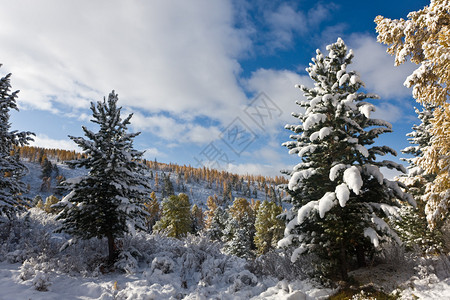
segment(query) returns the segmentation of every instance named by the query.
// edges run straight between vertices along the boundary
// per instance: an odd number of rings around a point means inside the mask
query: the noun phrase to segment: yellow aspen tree
[[[429,224],[432,229],[445,219],[448,214],[450,203],[450,106],[449,102],[450,92],[450,0],[431,0],[430,5],[425,7],[421,10],[410,12],[407,20],[402,19],[394,20],[380,16],[375,19],[378,34],[377,41],[389,45],[387,52],[395,56],[395,65],[399,65],[405,62],[409,55],[410,60],[419,66],[406,80],[404,85],[413,88],[413,96],[419,103],[435,105],[434,117],[431,121],[432,127],[430,131],[433,136],[430,143],[425,149],[422,157],[417,160],[417,164],[428,173],[433,173],[437,175],[436,179],[426,187],[425,198],[427,202],[426,211]]]

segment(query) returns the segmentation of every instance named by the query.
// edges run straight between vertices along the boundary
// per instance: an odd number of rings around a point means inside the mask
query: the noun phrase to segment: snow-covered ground
[[[325,299],[338,290],[323,287],[305,277],[289,280],[277,278],[276,274],[264,274],[245,260],[221,253],[220,245],[201,237],[190,236],[183,240],[179,240],[162,236],[140,233],[133,237],[129,236],[121,240],[122,252],[120,259],[113,269],[105,267],[106,241],[96,240],[80,241],[60,250],[70,237],[64,234],[53,233],[58,224],[54,216],[34,208],[12,224],[11,232],[0,246],[0,300],[31,299],[223,299]],[[386,292],[399,294],[404,299],[450,299],[450,284],[448,259],[442,257],[422,258],[413,257],[389,261],[375,266],[354,271],[350,274],[363,285],[371,285]]]
[[[0,247],[0,299],[134,299],[314,299],[325,298],[333,292],[309,280],[287,282],[250,270],[248,262],[240,258],[223,254],[220,249],[220,245],[201,237],[190,236],[183,240],[142,233],[133,237],[129,236],[121,240],[122,250],[119,261],[112,267],[105,267],[106,241],[97,240],[81,241],[71,245],[60,251],[61,247],[68,241],[69,236],[52,232],[59,225],[54,216],[33,207],[27,215],[14,222],[11,233]]]
[[[18,299],[46,300],[97,299],[101,300],[112,299],[221,299],[312,299],[325,298],[329,295],[330,290],[319,289],[310,283],[303,281],[298,281],[291,283],[283,281],[279,282],[271,278],[267,278],[255,284],[244,284],[237,278],[233,278],[234,283],[224,282],[207,287],[198,286],[193,290],[180,287],[176,281],[177,274],[148,278],[148,270],[135,275],[115,274],[110,274],[94,277],[70,276],[66,274],[50,274],[46,280],[50,283],[46,291],[37,291],[32,280],[23,281],[20,277],[20,264],[0,263],[0,288],[1,292],[0,299]],[[237,272],[235,277],[241,274]]]
[[[270,260],[255,263],[222,253],[220,245],[202,237],[190,236],[182,240],[144,233],[126,237],[120,241],[122,251],[119,262],[113,268],[105,267],[106,241],[97,240],[79,241],[61,250],[71,237],[54,231],[58,226],[55,216],[34,208],[7,227],[0,228],[0,300],[79,299],[288,299],[326,299],[338,290],[326,288],[302,275],[281,278],[291,270],[282,261]],[[450,299],[450,263],[447,257],[437,256],[425,258],[391,252],[382,264],[374,264],[366,268],[353,271],[349,274],[363,286],[372,286],[387,293],[397,294],[402,299]],[[30,194],[48,196],[38,191],[41,183],[39,164],[27,164],[31,171],[25,182],[30,184]],[[204,201],[213,190],[205,188],[206,183],[190,183],[188,190],[192,188],[197,202]],[[60,172],[68,178],[84,175],[87,171],[70,169],[59,164]],[[269,272],[258,269],[269,263],[279,266]],[[358,294],[352,299],[371,299]]]
[[[30,190],[26,196],[32,199],[37,195],[41,196],[44,201],[47,197],[55,193],[56,182],[55,178],[52,178],[51,186],[51,190],[41,189],[42,181],[41,175],[42,171],[41,164],[24,161],[25,166],[28,168],[28,172],[22,179],[23,182],[29,186]],[[59,174],[68,179],[69,178],[77,177],[82,176],[87,174],[87,170],[78,168],[74,169],[69,168],[66,164],[57,163]]]

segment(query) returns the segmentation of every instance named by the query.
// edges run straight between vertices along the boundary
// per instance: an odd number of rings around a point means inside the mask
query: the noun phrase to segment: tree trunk
[[[108,245],[108,261],[109,263],[113,263],[114,262],[116,258],[116,254],[115,243],[114,238],[112,234],[108,233],[107,235]]]
[[[348,281],[348,276],[347,271],[348,273],[347,261],[347,257],[345,247],[345,245],[341,241],[340,248],[339,267],[340,268],[341,278],[344,281]]]
[[[357,245],[356,248],[356,254],[358,267],[365,267],[366,265],[364,250],[365,249],[361,246],[363,245]]]

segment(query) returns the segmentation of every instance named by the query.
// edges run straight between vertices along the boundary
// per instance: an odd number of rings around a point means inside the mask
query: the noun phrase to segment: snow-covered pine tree
[[[204,227],[204,219],[203,212],[202,208],[198,207],[197,204],[194,204],[191,209],[191,220],[192,228],[191,232],[194,234],[198,234]]]
[[[378,247],[380,242],[390,237],[399,239],[384,220],[398,204],[397,198],[413,202],[412,197],[401,190],[397,183],[385,179],[379,169],[381,167],[393,168],[405,172],[404,166],[390,161],[376,161],[376,155],[397,154],[394,150],[386,146],[370,146],[380,134],[391,131],[391,124],[382,120],[370,119],[370,113],[376,109],[371,103],[363,101],[368,98],[377,99],[379,96],[358,91],[364,85],[356,71],[346,71],[353,57],[352,50],[348,51],[344,42],[339,38],[336,43],[326,46],[329,53],[326,57],[318,49],[316,57],[306,70],[316,86],[312,88],[299,86],[307,100],[296,103],[305,109],[305,113],[292,113],[302,124],[285,126],[295,133],[289,137],[294,140],[282,144],[288,148],[290,154],[297,154],[302,161],[289,172],[290,180],[286,187],[290,197],[292,208],[286,215],[288,222],[285,232],[285,238],[278,242],[279,246],[297,245],[291,258],[294,262],[301,253],[314,252],[320,259],[316,265],[320,274],[328,276],[339,274],[344,281],[348,279],[347,271],[352,258],[356,256],[359,265],[364,265],[366,255]]]
[[[408,169],[409,171],[408,175],[400,176],[398,180],[407,186],[408,190],[413,196],[417,203],[417,208],[410,206],[403,206],[399,211],[400,218],[395,221],[396,230],[406,246],[412,248],[418,246],[422,251],[427,253],[431,252],[438,251],[442,248],[442,234],[439,229],[430,230],[427,225],[427,219],[425,211],[426,203],[423,198],[426,191],[427,185],[432,184],[437,174],[428,174],[417,164],[417,160],[422,157],[425,149],[430,145],[432,137],[430,130],[432,127],[431,120],[433,117],[433,111],[435,107],[429,104],[424,104],[422,111],[416,108],[415,110],[421,123],[412,127],[413,131],[407,134],[409,142],[413,145],[402,150],[402,153],[409,154],[414,157],[401,159],[409,163]]]
[[[232,231],[231,238],[225,245],[224,248],[225,253],[247,259],[251,259],[253,256],[251,249],[252,245],[252,242],[247,229],[241,226],[235,218],[231,218],[228,225],[231,231]]]
[[[210,217],[208,220],[206,231],[206,235],[212,240],[216,240],[219,241],[223,240],[224,236],[224,231],[226,227],[227,223],[227,221],[229,218],[228,211],[223,208],[222,206],[217,206],[210,215]]]
[[[170,178],[170,173],[169,175],[165,175],[164,173],[163,177],[162,196],[162,198],[166,198],[170,196],[175,194],[173,186],[173,184]]]
[[[406,148],[400,151],[405,154],[409,154],[413,156],[412,158],[401,158],[401,160],[408,162],[409,173],[407,177],[416,180],[428,182],[433,181],[436,176],[435,174],[425,174],[424,170],[417,164],[418,158],[423,156],[423,153],[426,147],[430,145],[432,137],[430,130],[432,127],[431,120],[433,117],[433,111],[435,106],[428,104],[424,104],[422,110],[415,108],[415,111],[421,123],[412,127],[413,131],[407,134],[408,140],[413,146],[406,147]],[[414,189],[409,191],[414,194],[416,192]]]
[[[144,153],[133,149],[133,138],[141,133],[127,133],[127,127],[133,114],[128,115],[123,121],[121,117],[121,107],[117,107],[118,96],[113,90],[105,100],[90,104],[93,116],[91,121],[99,125],[99,131],[95,133],[83,126],[83,130],[87,138],[69,136],[82,149],[86,157],[68,163],[73,167],[83,167],[89,170],[88,175],[69,182],[70,193],[60,203],[65,207],[57,218],[63,220],[62,230],[80,238],[87,239],[95,237],[100,238],[106,237],[108,241],[109,259],[111,263],[116,257],[115,240],[127,233],[132,232],[136,229],[145,229],[145,215],[144,200],[150,192],[148,180],[144,173],[147,168],[139,162]]]
[[[226,253],[249,259],[254,256],[252,251],[255,249],[254,243],[255,229],[255,214],[249,202],[244,198],[236,198],[228,210],[228,219],[224,231],[224,235],[226,242],[224,249]]]
[[[11,127],[9,120],[11,109],[18,110],[16,102],[17,95],[19,91],[11,92],[11,87],[10,80],[11,74],[9,74],[0,79],[0,171],[0,217],[5,217],[9,219],[18,211],[20,211],[26,205],[28,200],[22,196],[26,191],[26,186],[20,179],[26,174],[27,169],[19,159],[18,155],[14,155],[14,147],[26,145],[33,139],[29,136],[34,134],[30,132],[24,132],[10,131]]]

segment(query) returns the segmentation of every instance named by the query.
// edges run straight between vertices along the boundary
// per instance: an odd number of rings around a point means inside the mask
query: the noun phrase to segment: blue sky
[[[374,19],[377,15],[393,18],[406,18],[408,12],[423,8],[429,2],[416,0],[400,1],[250,1],[204,0],[184,1],[102,0],[98,1],[18,0],[3,1],[0,13],[0,48],[1,76],[12,72],[12,89],[20,89],[18,101],[20,112],[12,115],[12,128],[36,132],[35,145],[54,148],[77,149],[67,135],[82,136],[81,125],[94,128],[90,120],[90,101],[101,101],[112,89],[117,92],[124,113],[134,113],[130,130],[143,132],[135,141],[135,148],[146,151],[146,158],[163,162],[220,167],[232,172],[277,175],[280,169],[291,168],[300,159],[289,155],[281,143],[288,140],[290,132],[284,129],[284,124],[298,121],[289,115],[298,109],[294,102],[303,96],[294,84],[313,85],[304,70],[319,47],[325,52],[325,46],[341,37],[356,54],[352,68],[359,72],[367,90],[380,95],[375,116],[390,121],[395,132],[380,137],[379,143],[391,146],[398,151],[407,145],[406,134],[416,120],[411,92],[401,84],[416,66],[410,64],[394,67],[394,58],[385,53],[386,47],[377,43]]]

